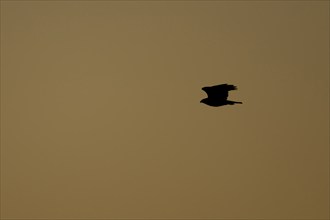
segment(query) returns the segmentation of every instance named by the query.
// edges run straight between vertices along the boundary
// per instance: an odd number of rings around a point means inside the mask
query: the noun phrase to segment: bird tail
[[[233,85],[226,85],[226,86],[228,90],[229,91],[233,90],[237,90],[237,87]]]
[[[227,101],[229,105],[240,104],[242,104],[242,102],[231,101]]]

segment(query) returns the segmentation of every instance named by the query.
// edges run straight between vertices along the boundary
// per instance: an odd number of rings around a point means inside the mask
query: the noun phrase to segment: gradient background
[[[1,215],[2,219],[13,218],[205,218],[324,219],[329,218],[329,1],[86,1],[1,1]],[[229,82],[238,86],[238,90],[230,93],[231,100],[242,101],[243,105],[214,108],[198,103],[205,95],[200,87]]]

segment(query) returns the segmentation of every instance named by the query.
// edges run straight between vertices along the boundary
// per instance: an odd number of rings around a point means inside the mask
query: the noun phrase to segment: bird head
[[[204,103],[205,104],[207,102],[206,97],[204,100],[203,98],[200,102],[200,103]]]

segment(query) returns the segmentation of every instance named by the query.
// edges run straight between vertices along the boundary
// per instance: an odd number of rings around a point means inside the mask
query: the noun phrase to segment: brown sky
[[[17,218],[85,218],[89,219],[104,218],[201,218],[326,219],[329,215],[329,1],[68,1],[1,1],[1,215],[2,219]],[[238,90],[230,93],[232,100],[242,101],[243,105],[214,108],[198,103],[205,95],[200,87],[228,83],[238,86]]]

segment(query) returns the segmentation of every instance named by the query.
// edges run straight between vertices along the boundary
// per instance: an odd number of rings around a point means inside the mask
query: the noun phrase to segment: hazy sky
[[[2,219],[15,218],[108,218],[202,218],[329,219],[329,1],[56,1],[1,1],[1,215]],[[207,95],[200,88],[222,83],[235,84],[239,89],[230,93],[231,100],[243,101],[243,105],[214,108],[198,102]]]

